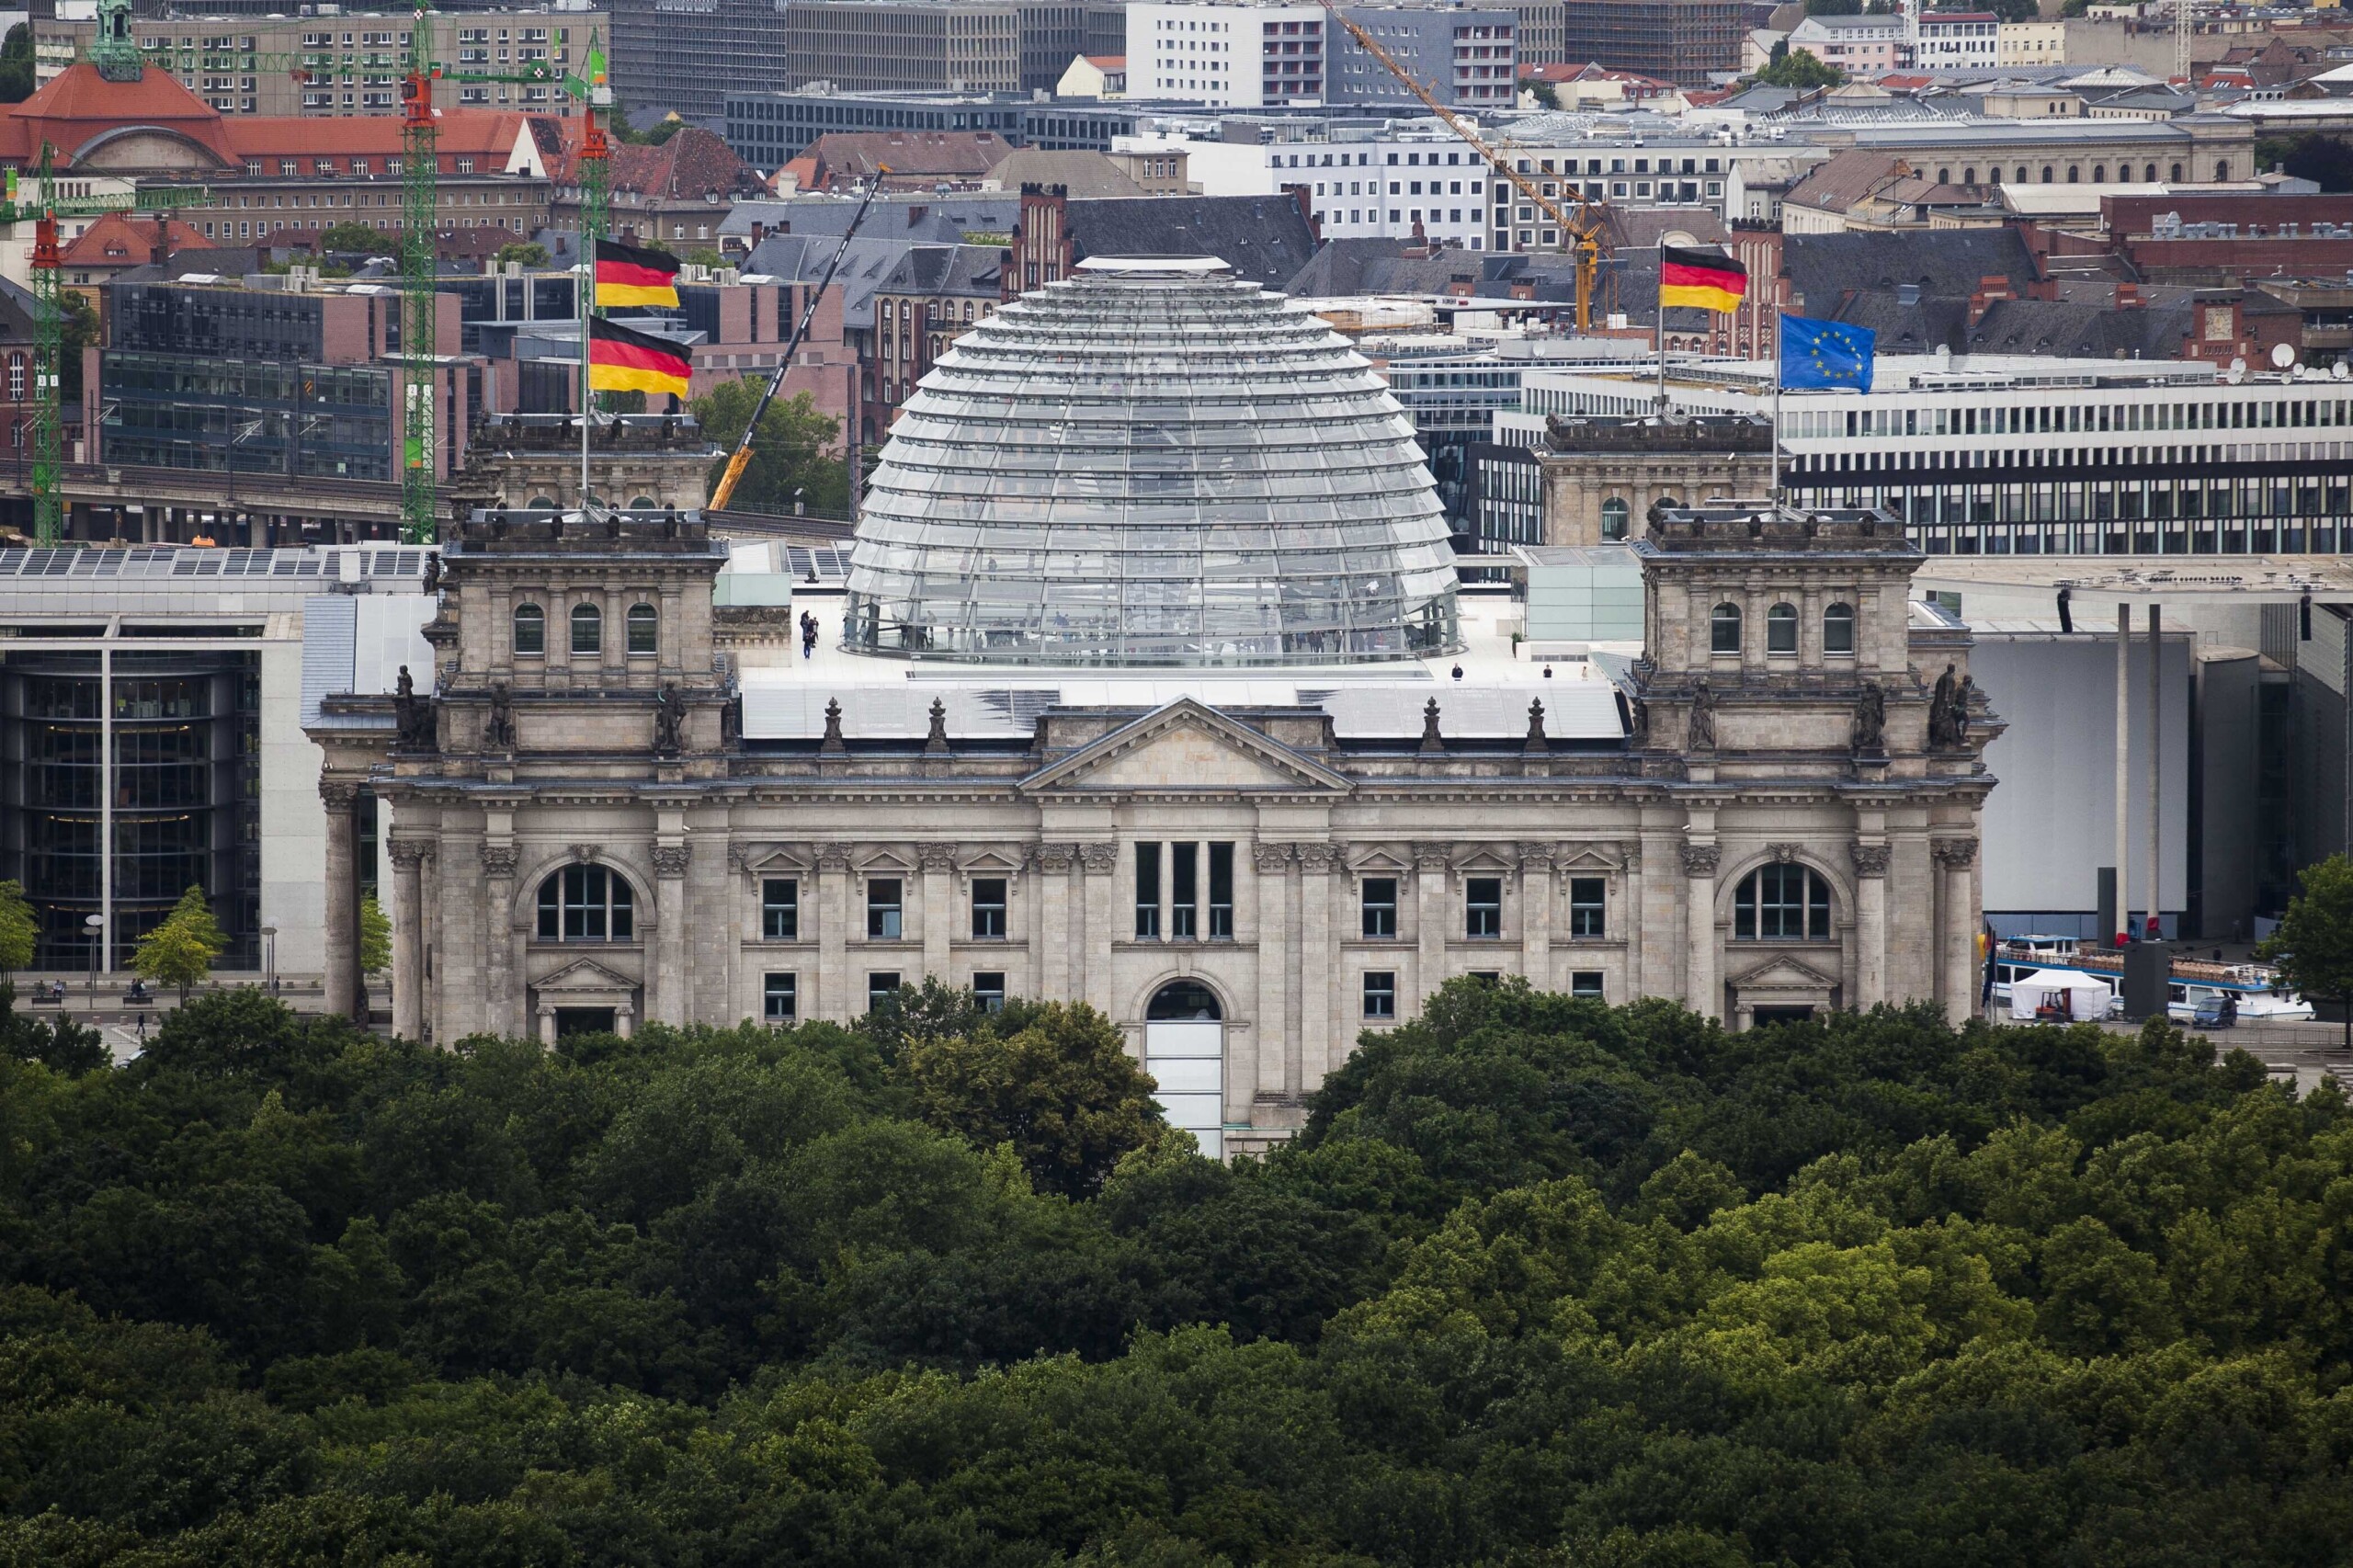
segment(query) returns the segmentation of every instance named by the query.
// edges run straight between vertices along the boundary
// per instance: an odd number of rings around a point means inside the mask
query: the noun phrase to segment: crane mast
[[[1321,0],[1328,13],[1351,39],[1398,79],[1416,99],[1483,159],[1495,174],[1509,182],[1523,199],[1538,208],[1564,234],[1564,246],[1575,255],[1575,312],[1579,331],[1589,330],[1603,243],[1602,225],[1594,207],[1571,185],[1563,185],[1574,203],[1574,213],[1543,193],[1536,182],[1515,169],[1508,159],[1482,137],[1473,124],[1422,85],[1371,33],[1347,16],[1336,0]]]

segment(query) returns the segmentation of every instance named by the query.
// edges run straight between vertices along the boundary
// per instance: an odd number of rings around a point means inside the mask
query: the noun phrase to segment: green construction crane
[[[62,494],[63,329],[66,316],[57,222],[62,217],[96,217],[125,211],[165,213],[173,209],[208,202],[210,193],[203,187],[159,187],[130,192],[53,199],[52,149],[43,143],[35,193],[22,190],[18,171],[6,171],[0,204],[0,225],[10,229],[28,220],[36,225],[30,274],[36,301],[31,483],[36,541],[45,544],[59,542],[64,533]]]

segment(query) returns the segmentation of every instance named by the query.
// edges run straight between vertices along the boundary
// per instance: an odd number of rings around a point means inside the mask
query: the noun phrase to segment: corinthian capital
[[[481,850],[481,864],[484,875],[494,877],[512,877],[518,866],[518,851],[515,846],[484,844]]]
[[[1052,875],[1065,874],[1069,871],[1077,853],[1075,845],[1067,843],[1040,843],[1034,847],[1032,854],[1038,869],[1042,873]]]
[[[1939,864],[1954,869],[1964,868],[1973,863],[1978,848],[1978,839],[1973,836],[1958,836],[1934,839],[1931,844],[1932,855]]]
[[[657,874],[664,877],[684,877],[691,866],[692,853],[691,846],[685,845],[671,846],[655,846],[652,851],[652,859]]]
[[[1854,869],[1859,877],[1872,878],[1886,876],[1890,862],[1890,850],[1887,846],[1857,844],[1849,847]]]
[[[413,870],[421,865],[431,851],[430,842],[421,839],[393,838],[387,845],[388,852],[394,865],[400,869]]]
[[[954,846],[947,844],[928,843],[917,846],[917,857],[920,868],[926,873],[948,873],[954,869]]]
[[[1720,863],[1721,847],[1714,844],[1687,844],[1680,846],[1682,865],[1686,876],[1695,878],[1715,876]]]
[[[1086,871],[1091,874],[1108,874],[1115,869],[1118,858],[1116,846],[1108,843],[1082,843],[1077,846],[1079,858]]]
[[[359,790],[358,783],[351,780],[321,778],[319,791],[325,807],[331,811],[349,811],[356,803]]]
[[[1296,845],[1296,851],[1303,871],[1312,875],[1327,874],[1337,861],[1339,854],[1337,846],[1328,842],[1306,842]]]

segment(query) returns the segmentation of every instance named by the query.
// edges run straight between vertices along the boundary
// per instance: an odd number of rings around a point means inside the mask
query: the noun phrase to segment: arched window
[[[539,495],[533,497],[528,504],[527,509],[536,511],[552,511],[557,509],[557,504],[551,496]]]
[[[2092,184],[2104,183],[2106,179],[2106,169],[2104,165],[2095,165],[2092,169]]]
[[[2066,183],[2080,183],[2080,165],[2069,165],[2066,172]]]
[[[641,603],[631,607],[627,613],[627,652],[631,654],[654,654],[657,650],[657,611],[652,604]]]
[[[626,880],[602,866],[574,864],[551,873],[541,882],[538,895],[538,939],[544,941],[629,941],[634,939],[633,892]]]
[[[2178,183],[2182,181],[2184,165],[2179,163],[2175,163],[2169,165],[2169,173],[2168,177],[2172,182]]]
[[[1711,653],[1717,655],[1736,654],[1740,652],[1742,611],[1737,605],[1727,602],[1714,606],[1711,619]]]
[[[2054,182],[2054,171],[2052,165],[2043,165],[2041,171],[2041,183],[2050,184]]]
[[[631,511],[651,511],[659,510],[659,505],[652,496],[641,495],[631,500],[628,509]]]
[[[1163,986],[1154,994],[1147,1006],[1146,1022],[1197,1021],[1222,1021],[1222,1008],[1213,992],[1197,981],[1182,980],[1172,982]]]
[[[2144,175],[2144,182],[2153,184],[2157,182],[2157,166],[2152,162],[2145,166]]]
[[[1733,937],[1740,940],[1826,940],[1831,937],[1830,892],[1826,880],[1810,869],[1797,864],[1779,863],[1759,868],[1739,882],[1735,894]]]
[[[1853,607],[1842,602],[1831,604],[1824,609],[1823,626],[1823,643],[1824,654],[1852,654],[1855,651],[1856,617]]]
[[[1624,540],[1629,534],[1630,508],[1628,502],[1620,497],[1610,497],[1604,500],[1601,508],[1601,537],[1606,540]]]
[[[513,613],[513,632],[514,653],[518,655],[543,655],[545,652],[545,618],[543,609],[534,602],[517,606]]]
[[[595,606],[588,603],[574,606],[570,614],[570,652],[574,654],[596,654],[601,653],[601,611]]]
[[[1937,183],[1940,185],[1948,185],[1951,183],[1951,174],[1949,166],[1938,167]]]
[[[2022,184],[2029,183],[2029,168],[2022,165],[2016,170],[2015,182]]]
[[[1976,170],[1972,167],[1964,167],[1961,183],[1966,187],[1972,187],[1977,184]]]
[[[1795,654],[1798,650],[1798,613],[1793,606],[1785,602],[1773,605],[1768,611],[1768,654]]]
[[[2231,178],[2230,170],[2230,163],[2226,160],[2220,160],[2215,166],[2215,178],[2217,182],[2225,182]]]

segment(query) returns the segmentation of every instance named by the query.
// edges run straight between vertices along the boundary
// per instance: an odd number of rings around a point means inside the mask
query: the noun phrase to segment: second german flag
[[[596,247],[596,303],[601,307],[631,306],[676,306],[676,276],[680,266],[676,258],[665,252],[640,248],[599,239]]]
[[[1745,291],[1746,273],[1742,263],[1720,253],[1673,247],[1661,247],[1660,307],[1694,307],[1722,312],[1735,312]]]
[[[592,318],[589,324],[589,382],[592,391],[633,391],[687,396],[692,365],[687,351],[665,338],[622,327],[603,318]]]

